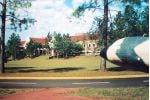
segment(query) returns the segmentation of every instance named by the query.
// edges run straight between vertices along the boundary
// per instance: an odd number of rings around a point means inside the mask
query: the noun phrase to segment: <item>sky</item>
[[[29,37],[46,37],[49,31],[50,33],[54,32],[54,31],[62,33],[67,33],[71,35],[74,35],[78,33],[84,33],[88,32],[91,27],[93,20],[94,17],[100,15],[98,16],[103,16],[103,11],[95,11],[94,13],[91,11],[85,11],[84,16],[83,16],[80,18],[76,18],[72,16],[73,11],[81,4],[86,0],[34,0],[32,1],[32,5],[30,8],[26,9],[24,9],[28,11],[28,15],[37,20],[37,21],[33,26],[29,27],[29,29],[18,33],[21,38],[21,40],[25,40]],[[8,40],[10,36],[13,32],[11,30],[7,30],[6,33],[6,41]],[[26,14],[20,8],[17,13],[21,15],[26,16]],[[116,10],[120,8],[116,7],[112,7],[112,9],[114,9]],[[112,14],[114,15],[118,12],[114,12]]]

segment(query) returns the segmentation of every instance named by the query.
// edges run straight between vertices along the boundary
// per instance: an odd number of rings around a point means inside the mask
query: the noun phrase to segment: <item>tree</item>
[[[73,42],[72,41],[73,48],[72,53],[79,54],[80,54],[83,49],[83,46],[79,44],[77,44]]]
[[[9,54],[12,55],[14,61],[17,57],[18,59],[19,51],[20,47],[19,49],[20,45],[20,36],[15,34],[14,32],[10,37],[7,43],[7,46]]]
[[[40,54],[38,54],[38,49],[42,48],[42,45],[39,43],[35,42],[31,40],[30,41],[27,45],[26,51],[28,56],[29,55],[30,57],[34,57]]]
[[[141,15],[141,19],[140,24],[142,29],[141,30],[142,34],[147,34],[149,37],[149,6],[146,6],[145,8],[140,15]]]
[[[141,36],[145,34],[147,34],[148,36],[149,31],[148,33],[149,24],[148,26],[149,19],[148,21],[149,13],[148,15],[149,10],[148,12],[148,7],[145,7],[145,9],[141,10],[143,12],[139,12],[134,9],[132,5],[126,5],[126,6],[123,12],[118,12],[118,13],[114,19],[113,26],[113,28],[112,28],[110,33],[112,33],[108,36],[110,36],[110,38],[109,42],[112,43],[116,40],[120,38],[126,37],[129,36]]]
[[[102,10],[104,11],[104,15],[102,21],[103,22],[98,22],[99,24],[98,23],[99,33],[101,29],[102,37],[102,45],[103,43],[102,48],[108,49],[107,48],[107,36],[109,32],[107,32],[111,29],[108,29],[108,24],[109,26],[108,21],[109,21],[108,16],[108,11],[111,11],[111,9],[108,9],[109,4],[113,3],[111,2],[123,3],[124,5],[129,4],[133,5],[134,6],[138,5],[139,7],[141,4],[141,2],[148,2],[148,0],[102,0],[104,1],[98,0],[92,0],[88,1],[79,6],[75,11],[74,10],[73,16],[79,17],[79,16],[83,15],[83,14],[86,9],[95,11],[96,10]],[[102,71],[105,71],[106,69],[106,60],[104,59],[102,59],[102,63],[100,67]],[[105,8],[102,8],[101,2],[103,2],[103,7]],[[113,24],[110,24],[110,28],[111,26]],[[96,21],[100,21],[102,20],[98,20]],[[99,19],[101,19],[100,17]]]
[[[21,8],[25,8],[23,7],[27,8],[31,6],[31,2],[30,4],[29,0],[1,0],[0,3],[1,9],[2,7],[0,15],[1,19],[1,36],[0,41],[1,39],[0,44],[1,51],[0,58],[0,73],[6,72],[5,71],[4,67],[5,51],[5,33],[6,25],[6,21],[9,20],[11,24],[9,25],[13,26],[10,28],[16,31],[18,27],[19,27],[21,31],[23,23],[25,25],[26,25],[25,29],[27,29],[28,25],[28,23],[34,23],[35,21],[34,19],[28,18],[19,18],[19,17],[15,15],[15,13],[17,10],[17,9]]]
[[[68,40],[69,36],[64,34],[62,35],[58,33],[59,34],[55,34],[55,39],[54,46],[54,50],[57,50],[61,56],[62,55],[64,57],[68,57],[68,52],[69,54],[70,50],[68,50],[69,43]]]
[[[104,16],[103,21],[102,25],[103,23],[102,34],[103,46],[103,50],[105,47],[107,50],[107,42],[108,28],[108,0],[104,0]],[[100,67],[102,71],[106,71],[106,59],[104,58],[102,58],[101,62],[101,66]]]
[[[93,10],[100,9],[104,9],[104,15],[102,23],[102,27],[103,26],[101,30],[102,30],[102,36],[103,44],[102,49],[105,48],[107,48],[107,41],[108,27],[108,0],[104,0],[103,3],[103,7],[105,8],[101,8],[101,4],[100,6],[99,2],[100,4],[99,0],[90,0],[90,2],[86,3],[84,3],[76,9],[74,13],[73,12],[73,16],[77,16],[77,17],[81,16],[86,9],[95,9]],[[100,68],[102,71],[106,71],[106,59],[104,58],[102,58],[102,63],[100,67]],[[98,27],[100,28],[99,25]]]
[[[69,36],[68,34],[62,34],[64,35],[59,34],[55,34],[54,51],[55,50],[60,53],[58,54],[61,55],[65,58],[66,58],[74,54],[80,53],[83,49],[83,47],[79,44],[73,43],[75,42],[70,41]]]

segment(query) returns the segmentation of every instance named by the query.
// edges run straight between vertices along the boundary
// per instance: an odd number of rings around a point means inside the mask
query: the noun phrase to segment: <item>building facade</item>
[[[78,34],[71,36],[70,35],[70,40],[82,45],[84,49],[83,49],[82,53],[84,53],[86,55],[99,55],[100,51],[100,49],[98,45],[97,46],[98,41],[98,37],[99,38],[97,34],[93,34],[95,35],[91,34],[93,35],[86,33],[80,33],[82,34]]]
[[[78,44],[82,45],[83,47],[83,49],[82,54],[89,55],[99,55],[100,51],[98,44],[97,46],[98,38],[99,38],[97,34],[92,35],[87,33],[81,33],[79,34],[80,33],[70,36],[70,39],[69,40]],[[46,54],[49,54],[51,56],[56,56],[58,54],[54,49],[54,40],[55,42],[54,36],[49,42],[45,40],[47,39],[45,38],[35,38],[31,37],[27,39],[25,40],[27,41],[21,41],[21,46],[19,46],[23,49],[26,49],[27,45],[31,40],[35,42],[39,43],[43,45],[49,45],[49,46],[51,50],[49,50],[46,48],[39,48],[38,50],[41,52],[46,52]]]
[[[41,44],[42,46],[41,48],[37,48],[37,50],[35,51],[38,55],[43,54],[48,54],[49,50],[43,46],[47,45],[48,45],[48,43],[45,38],[38,38],[30,37],[25,40],[26,41],[21,41],[20,43],[20,47],[22,51],[26,49],[27,48],[27,44],[31,41],[36,42]]]

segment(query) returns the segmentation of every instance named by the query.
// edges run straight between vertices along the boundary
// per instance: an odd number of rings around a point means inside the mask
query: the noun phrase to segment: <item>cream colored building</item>
[[[91,35],[86,33],[81,33],[83,34],[77,34],[73,36],[71,36],[71,41],[73,41],[77,43],[82,45],[84,49],[82,52],[86,55],[99,55],[100,51],[98,44],[97,46],[98,39],[97,38],[91,39]]]

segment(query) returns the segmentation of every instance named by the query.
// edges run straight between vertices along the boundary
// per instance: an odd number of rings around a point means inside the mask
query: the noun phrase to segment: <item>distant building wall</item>
[[[86,33],[82,33],[82,34],[75,35],[70,37],[71,39],[71,41],[73,41],[77,43],[82,45],[84,49],[82,52],[86,55],[99,55],[100,51],[98,44],[97,46],[98,39],[99,37],[94,34],[95,35],[91,35]]]

